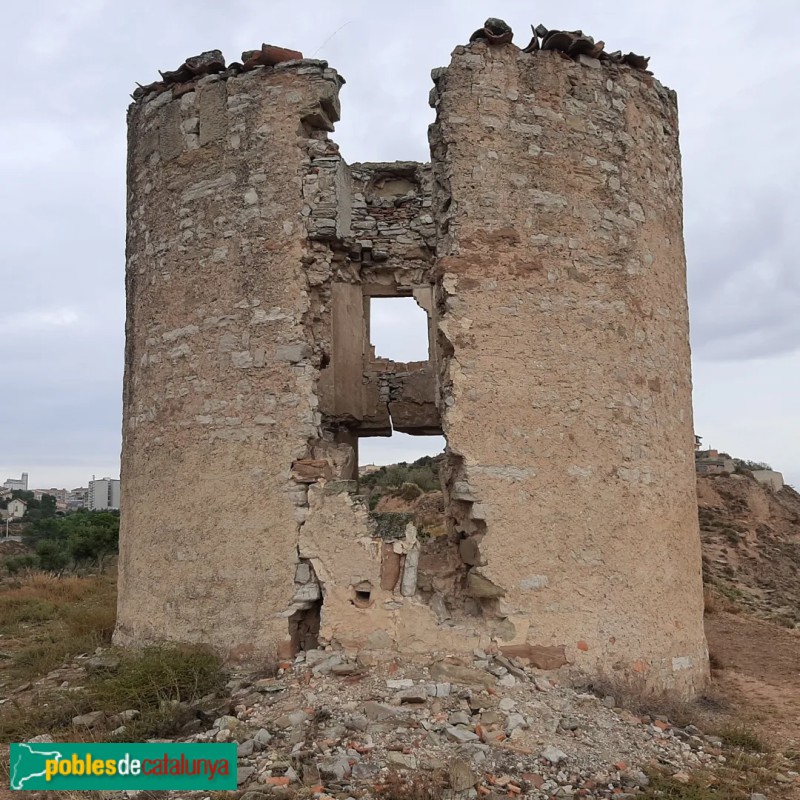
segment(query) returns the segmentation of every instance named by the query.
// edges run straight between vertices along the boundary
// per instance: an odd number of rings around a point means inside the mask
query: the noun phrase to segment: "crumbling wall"
[[[273,650],[288,637],[286,620],[279,616],[293,598],[298,530],[305,517],[306,490],[292,478],[292,463],[307,456],[309,443],[321,435],[316,383],[321,356],[307,318],[314,312],[309,290],[316,251],[303,201],[314,159],[331,151],[326,132],[338,110],[339,76],[323,62],[296,61],[278,66],[217,73],[140,97],[129,110],[126,366],[122,470],[122,519],[117,642],[138,644],[159,639],[208,642],[236,655]]]
[[[703,631],[699,541],[694,496],[690,370],[676,97],[645,72],[611,62],[567,60],[559,52],[521,52],[511,45],[493,46],[478,42],[457,49],[447,70],[434,70],[436,122],[431,131],[435,184],[435,214],[439,226],[437,278],[443,421],[450,459],[447,494],[452,526],[462,536],[462,554],[469,571],[465,589],[492,623],[500,645],[518,653],[539,645],[560,649],[568,661],[590,671],[628,675],[654,687],[696,688],[707,675],[707,657]]]
[[[432,213],[432,175],[430,165],[413,162],[391,162],[387,163],[357,163],[350,166],[353,183],[353,239],[349,254],[352,260],[359,263],[359,272],[362,283],[374,287],[373,291],[378,292],[380,287],[391,293],[430,283],[429,274],[435,251],[436,226]]]
[[[432,166],[403,162],[347,165],[328,135],[338,117],[340,77],[325,64],[266,44],[228,68],[217,50],[188,61],[161,81],[136,90],[129,115],[127,308],[118,643],[141,644],[162,639],[208,642],[232,655],[249,658],[330,644],[377,660],[397,651],[412,656],[495,647],[552,668],[565,664],[635,678],[654,688],[696,689],[707,673],[694,490],[688,333],[675,96],[651,77],[641,56],[605,53],[601,44],[569,32],[549,32],[520,52],[503,23],[493,20],[455,51],[450,67],[433,72]],[[358,439],[392,432],[445,433],[448,443],[442,470],[447,532],[425,537],[407,515],[369,512],[357,491]],[[373,297],[413,297],[429,316],[430,359],[404,365],[375,355],[369,341],[369,308]]]

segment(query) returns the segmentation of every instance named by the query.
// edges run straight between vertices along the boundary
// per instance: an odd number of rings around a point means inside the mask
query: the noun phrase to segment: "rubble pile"
[[[595,42],[594,38],[580,31],[551,30],[540,24],[535,27],[531,25],[532,39],[522,52],[531,53],[540,50],[552,50],[578,61],[589,59],[617,64],[624,64],[639,70],[647,70],[650,58],[630,52],[624,55],[621,51],[605,52],[605,42],[601,41]],[[488,18],[482,27],[471,35],[470,42],[485,41],[492,45],[512,43],[513,32],[509,25],[502,20],[495,18]]]
[[[387,786],[424,784],[440,787],[443,796],[462,799],[516,797],[543,799],[555,797],[620,798],[648,787],[651,770],[665,771],[679,781],[688,781],[692,770],[725,762],[721,741],[690,725],[678,728],[667,717],[637,715],[617,707],[616,699],[571,688],[569,671],[534,669],[528,660],[475,650],[472,662],[442,656],[426,666],[395,661],[376,663],[370,658],[351,659],[335,650],[309,650],[281,663],[274,678],[245,673],[233,675],[223,696],[211,695],[182,710],[183,726],[173,742],[236,742],[238,746],[238,785],[245,799],[264,800],[268,797],[376,800],[386,797]],[[107,732],[124,741],[128,726],[140,715],[137,709],[105,709],[73,718],[73,728],[103,739]],[[66,691],[81,681],[82,671],[60,669],[37,684],[53,683]],[[100,653],[83,665],[113,669],[118,662],[112,652]],[[29,741],[53,741],[44,733]]]
[[[255,680],[241,677],[231,682],[232,712],[217,718],[209,729],[191,734],[184,741],[239,743],[239,788],[264,792],[305,788],[318,798],[380,798],[388,781],[421,779],[440,781],[446,796],[547,798],[555,796],[614,797],[648,786],[647,769],[666,769],[680,781],[693,769],[724,762],[720,741],[691,726],[679,729],[663,718],[640,717],[615,707],[615,698],[577,691],[561,684],[567,675],[524,667],[522,661],[476,651],[472,664],[448,658],[426,667],[393,663],[367,666],[334,651],[314,650],[299,654],[278,678]]]
[[[282,63],[304,59],[301,52],[263,43],[260,49],[244,51],[241,55],[241,62],[234,62],[226,66],[226,61],[220,50],[211,50],[188,58],[175,71],[159,71],[162,80],[146,85],[139,84],[131,96],[135,100],[139,100],[153,93],[157,94],[179,85],[182,89],[177,96],[193,90],[197,80],[207,75],[220,74],[224,77],[230,77],[263,66],[275,66]]]

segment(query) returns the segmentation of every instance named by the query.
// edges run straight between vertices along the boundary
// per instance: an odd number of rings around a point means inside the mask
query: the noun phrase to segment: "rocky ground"
[[[478,651],[470,664],[446,658],[423,667],[394,662],[365,666],[333,652],[311,651],[282,664],[275,677],[234,674],[223,697],[207,697],[193,708],[180,734],[169,741],[238,743],[238,781],[242,800],[281,798],[432,800],[436,798],[623,798],[651,792],[654,775],[666,775],[670,786],[687,786],[701,776],[713,785],[713,774],[738,757],[721,735],[710,734],[665,714],[641,714],[619,707],[619,699],[571,687],[568,671],[547,672]],[[138,713],[135,708],[84,713],[73,718],[74,738],[104,738],[103,730],[121,738]],[[115,667],[114,655],[99,653],[52,672],[36,685],[22,685],[22,694],[46,688],[75,689],[92,669]],[[791,759],[753,752],[750,764],[757,774],[757,788],[776,787],[776,791],[800,787],[800,778]],[[681,716],[701,714],[700,708],[681,707]],[[45,731],[35,741],[52,741]]]
[[[682,776],[691,768],[724,760],[719,739],[703,736],[697,728],[675,729],[664,719],[635,716],[615,708],[615,700],[559,686],[557,677],[523,668],[501,658],[478,654],[473,665],[440,660],[428,668],[392,665],[365,670],[335,654],[312,650],[281,678],[249,682],[246,678],[234,681],[234,714],[218,718],[211,729],[194,734],[191,741],[240,741],[240,782],[252,789],[300,783],[338,796],[376,797],[387,780],[387,770],[443,776],[442,785],[456,792],[544,797],[574,795],[607,797],[648,784],[643,768],[659,764]]]

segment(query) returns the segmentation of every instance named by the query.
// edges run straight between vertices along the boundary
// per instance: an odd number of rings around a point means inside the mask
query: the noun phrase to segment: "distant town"
[[[0,520],[16,520],[24,518],[32,505],[39,506],[43,499],[54,498],[54,512],[65,513],[82,509],[93,511],[118,510],[120,505],[120,480],[107,477],[88,481],[88,486],[71,489],[61,488],[29,489],[29,475],[23,471],[20,478],[7,478],[0,488]]]

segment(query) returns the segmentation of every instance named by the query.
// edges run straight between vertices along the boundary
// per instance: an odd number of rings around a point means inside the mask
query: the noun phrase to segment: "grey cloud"
[[[380,3],[358,0],[337,4],[319,0],[210,3],[144,1],[130,6],[105,0],[43,1],[32,5],[15,4],[3,9],[7,68],[0,133],[0,266],[3,302],[0,323],[13,315],[72,308],[80,322],[58,328],[3,333],[2,375],[16,369],[21,376],[0,403],[0,425],[5,437],[0,463],[18,471],[34,462],[48,465],[46,475],[71,474],[77,458],[113,466],[119,453],[123,321],[125,112],[135,81],[150,82],[192,53],[219,46],[230,60],[265,39],[327,59],[349,80],[342,93],[343,117],[334,136],[347,160],[427,159],[429,69],[448,63],[450,51],[489,15],[505,17],[525,41],[529,23],[585,29],[614,48],[650,53],[655,76],[679,92],[686,194],[685,205],[694,348],[700,381],[705,365],[799,350],[800,330],[796,311],[800,297],[795,261],[800,200],[796,186],[800,157],[794,142],[798,113],[791,102],[800,51],[774,46],[774,33],[798,28],[800,7],[788,0],[765,4],[734,0],[687,4],[627,0],[608,6],[544,1],[534,6],[513,0]],[[381,439],[387,461],[407,446]]]

